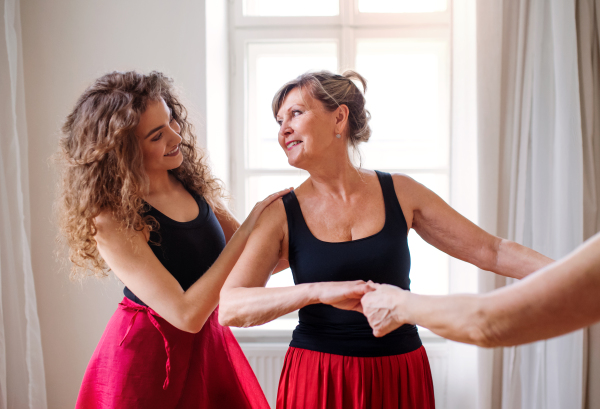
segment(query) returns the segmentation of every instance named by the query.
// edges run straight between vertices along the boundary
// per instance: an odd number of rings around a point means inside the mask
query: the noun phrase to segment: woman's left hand
[[[255,225],[263,211],[272,203],[276,200],[290,192],[295,188],[291,187],[272,194],[263,200],[256,203],[252,210],[240,227],[240,230],[245,231],[248,236],[252,231]]]
[[[369,282],[369,285],[376,290],[367,293],[362,297],[361,301],[363,313],[367,318],[373,330],[374,337],[381,337],[396,329],[402,325],[408,323],[406,316],[407,299],[410,295],[410,292],[391,285],[383,284],[378,284]]]
[[[318,302],[331,305],[337,308],[347,310],[352,310],[362,312],[361,299],[364,295],[374,289],[368,284],[360,279],[356,281],[340,282],[324,282],[314,283],[313,285],[316,292]]]

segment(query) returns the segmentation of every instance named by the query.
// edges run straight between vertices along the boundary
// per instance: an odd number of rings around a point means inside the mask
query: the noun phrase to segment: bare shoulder
[[[431,190],[406,174],[398,173],[393,173],[392,178],[394,183],[394,187],[399,200],[402,202],[406,202],[413,209],[421,208],[443,200]]]
[[[255,230],[266,230],[271,232],[280,231],[284,234],[287,232],[287,218],[284,204],[282,198],[278,198],[266,207],[260,216],[255,226]]]
[[[121,240],[122,239],[130,239],[137,236],[144,237],[147,242],[149,235],[149,231],[139,232],[129,229],[124,229],[122,223],[115,218],[112,212],[108,209],[104,209],[94,218],[94,222],[96,229],[96,233],[95,238],[98,243],[107,243]]]
[[[96,236],[101,238],[116,232],[120,230],[121,224],[115,218],[110,210],[105,209],[101,211],[99,215],[94,218],[94,223],[97,230],[97,234]]]
[[[423,185],[407,175],[402,173],[392,173],[392,178],[396,192],[406,193],[411,194],[419,193],[423,189],[427,189]]]

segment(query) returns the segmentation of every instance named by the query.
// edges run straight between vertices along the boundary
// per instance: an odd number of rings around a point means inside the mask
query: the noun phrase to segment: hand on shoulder
[[[257,227],[261,226],[264,228],[270,229],[276,226],[283,226],[283,223],[287,222],[285,210],[282,197],[292,191],[294,188],[289,188],[272,194],[262,201],[256,203],[253,209],[242,225],[243,228],[249,233]]]

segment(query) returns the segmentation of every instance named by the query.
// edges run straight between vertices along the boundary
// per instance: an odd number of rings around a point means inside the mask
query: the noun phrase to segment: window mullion
[[[345,69],[354,69],[355,65],[356,46],[355,41],[355,36],[354,29],[349,26],[344,25],[341,29],[340,38],[339,63],[338,70],[341,74]]]

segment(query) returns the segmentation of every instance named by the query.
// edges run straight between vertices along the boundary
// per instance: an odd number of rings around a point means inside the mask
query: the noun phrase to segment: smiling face
[[[148,175],[157,172],[166,171],[177,168],[181,165],[183,158],[179,145],[182,140],[180,135],[181,129],[179,125],[172,117],[171,112],[165,101],[161,98],[160,100],[150,102],[145,110],[140,117],[140,120],[134,132],[139,141],[143,156],[144,167]]]
[[[341,133],[345,123],[344,112],[341,113],[342,121],[340,121],[340,111],[348,110],[343,106],[332,112],[327,112],[321,102],[311,97],[308,92],[302,92],[300,88],[296,87],[289,92],[282,104],[277,114],[276,119],[280,127],[278,138],[279,143],[288,157],[288,163],[292,166],[306,170],[333,154],[332,149],[340,149],[345,150],[344,138],[336,138],[336,134]]]

